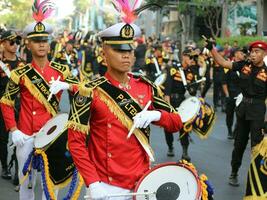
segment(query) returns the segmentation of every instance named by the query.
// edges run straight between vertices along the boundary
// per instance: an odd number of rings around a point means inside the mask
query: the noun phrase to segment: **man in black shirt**
[[[175,108],[179,107],[183,100],[185,100],[185,96],[186,90],[185,86],[183,84],[181,75],[179,71],[179,65],[176,61],[172,63],[172,65],[167,70],[167,78],[164,85],[165,89],[165,100],[168,102]],[[191,55],[191,50],[185,50],[183,53],[181,66],[185,74],[185,77],[188,84],[195,82],[195,78],[199,76],[198,75],[193,73],[192,69],[190,67],[192,59]],[[182,155],[182,159],[184,159],[188,161],[192,160],[191,159],[188,154],[189,140],[189,136],[187,131],[186,133],[183,129],[179,132],[181,137],[180,142],[182,146],[183,151]],[[173,135],[165,131],[165,135],[166,141],[169,149],[167,155],[172,157],[173,155],[174,157],[173,148]],[[191,95],[195,96],[197,91],[197,84],[194,84],[196,85],[187,88],[190,94]]]
[[[238,186],[239,184],[237,176],[238,176],[238,171],[241,165],[242,161],[243,154],[247,145],[250,132],[251,143],[251,147],[253,147],[259,143],[264,138],[263,132],[266,107],[265,103],[267,91],[267,70],[265,65],[263,59],[267,54],[267,43],[260,41],[256,41],[250,44],[249,48],[250,54],[250,62],[246,61],[232,62],[227,61],[219,55],[214,46],[214,42],[210,40],[207,40],[207,48],[210,49],[213,56],[216,61],[223,67],[231,69],[240,73],[239,80],[239,85],[243,96],[242,100],[236,109],[237,117],[237,129],[235,138],[234,149],[232,155],[232,162],[231,160],[232,171],[229,180],[229,184],[233,186]]]
[[[225,69],[224,70],[225,74],[223,76],[222,81],[222,85],[223,89],[226,99],[226,123],[228,131],[228,139],[234,139],[233,133],[232,131],[232,127],[234,119],[234,115],[236,106],[235,103],[235,99],[241,92],[239,85],[239,73],[240,72],[231,70]],[[245,55],[242,48],[236,48],[233,52],[234,58],[232,59],[236,62],[243,61],[245,60]]]
[[[12,70],[18,67],[23,66],[24,66],[22,59],[16,56],[16,52],[19,44],[20,44],[21,37],[19,36],[13,31],[8,30],[8,31],[3,32],[2,36],[1,37],[0,44],[2,44],[3,48],[2,62],[3,62],[5,66],[0,66],[0,98],[2,97],[5,91],[6,86],[9,80],[10,72]],[[0,110],[0,157],[2,168],[2,170],[1,177],[5,179],[11,179],[11,174],[9,168],[8,170],[8,165],[7,161],[8,155],[7,147],[9,135],[8,131],[6,129],[5,124],[3,118],[3,114]],[[15,102],[16,106],[16,118],[18,115],[19,105],[19,101],[18,98]],[[17,170],[15,170],[16,174],[15,175],[14,184],[18,186],[18,179]],[[16,163],[16,158],[15,161]]]

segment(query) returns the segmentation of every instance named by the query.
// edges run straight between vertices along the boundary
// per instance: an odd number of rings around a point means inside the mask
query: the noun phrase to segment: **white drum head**
[[[160,74],[162,75],[158,76],[154,82],[155,85],[158,86],[162,85],[165,81],[167,76],[166,74]]]
[[[188,169],[184,167],[177,165],[166,165],[168,166],[163,166],[151,171],[141,182],[136,192],[141,193],[147,192],[148,193],[155,193],[150,195],[145,196],[137,195],[135,200],[143,200],[147,199],[152,200],[162,199],[183,200],[199,200],[201,195],[199,182],[195,174]],[[164,185],[166,186],[165,191],[170,189],[175,188],[172,194],[175,195],[168,195],[169,190],[165,195],[163,190],[160,189],[164,187]],[[168,198],[165,197],[168,196]]]
[[[183,123],[184,123],[190,120],[195,116],[197,115],[200,109],[201,104],[198,98],[196,97],[189,97],[189,98],[185,100],[182,102],[177,110],[180,116]]]
[[[59,134],[63,131],[68,120],[68,114],[64,113],[63,114],[59,114],[57,115],[53,118],[48,121],[40,130],[37,134],[35,138],[34,143],[35,148],[43,148],[55,139],[56,139]]]

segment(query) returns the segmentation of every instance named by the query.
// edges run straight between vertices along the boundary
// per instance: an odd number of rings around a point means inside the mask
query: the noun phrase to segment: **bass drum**
[[[65,126],[68,120],[68,114],[63,113],[57,115],[53,118],[48,121],[42,128],[36,136],[34,143],[35,149],[39,149],[44,150],[48,160],[49,172],[49,176],[54,185],[59,187],[64,186],[64,183],[71,178],[75,170],[75,166],[71,156],[69,152],[68,147],[67,138],[68,140],[67,130]]]
[[[164,163],[166,164],[161,164],[153,168],[146,173],[139,181],[135,189],[135,192],[140,193],[149,193],[146,195],[138,195],[133,198],[135,200],[148,200],[146,199],[153,200],[200,200],[202,192],[201,191],[201,185],[198,176],[197,172],[189,167],[188,165],[180,163]]]

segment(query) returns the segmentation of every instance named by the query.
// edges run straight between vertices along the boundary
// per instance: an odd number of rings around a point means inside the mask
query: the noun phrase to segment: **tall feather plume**
[[[113,5],[115,8],[119,13],[123,21],[124,22],[130,24],[134,22],[137,18],[140,13],[140,12],[153,6],[156,6],[161,7],[157,4],[147,4],[143,6],[141,6],[143,0],[134,0],[133,6],[131,5],[130,0],[112,0]]]
[[[54,10],[55,10],[55,6],[54,2],[51,1],[53,0],[42,0],[44,1],[38,0],[34,0],[33,6],[32,7],[33,15],[32,15],[36,22],[41,22],[51,16]]]

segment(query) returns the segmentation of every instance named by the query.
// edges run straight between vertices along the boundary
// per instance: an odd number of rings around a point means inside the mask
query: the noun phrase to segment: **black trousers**
[[[0,159],[2,167],[3,168],[7,168],[7,160],[8,152],[7,148],[8,142],[9,134],[6,129],[3,117],[2,112],[0,112]]]
[[[222,105],[224,104],[224,95],[221,82],[214,82],[213,87],[213,101],[214,107],[218,107],[219,103],[220,100]]]
[[[237,110],[237,126],[235,132],[236,132],[235,136],[234,147],[232,154],[232,158],[231,162],[232,170],[233,173],[237,173],[242,163],[242,161],[243,155],[247,145],[249,138],[249,132],[250,134],[251,144],[251,148],[258,144],[262,140],[264,136],[262,132],[262,130],[264,127],[264,117],[263,115],[262,119],[248,120],[246,118],[246,114],[242,113],[241,115]]]
[[[231,97],[229,97],[226,102],[226,124],[228,128],[228,129],[232,129],[234,118],[235,110],[236,106],[235,103],[235,99]]]
[[[212,82],[211,83],[210,79],[206,78],[206,80],[204,86],[201,91],[201,97],[204,98],[205,98],[206,95],[208,91],[211,86]]]
[[[180,95],[176,94],[175,95],[171,95],[170,103],[174,108],[179,107],[179,106],[185,98],[183,94]],[[180,132],[180,136],[182,136],[180,140],[181,145],[184,146],[189,146],[189,138],[188,133],[185,133],[182,129]],[[166,142],[169,148],[173,148],[173,143],[174,137],[173,139],[173,134],[166,131],[163,132],[165,132],[165,136]]]

